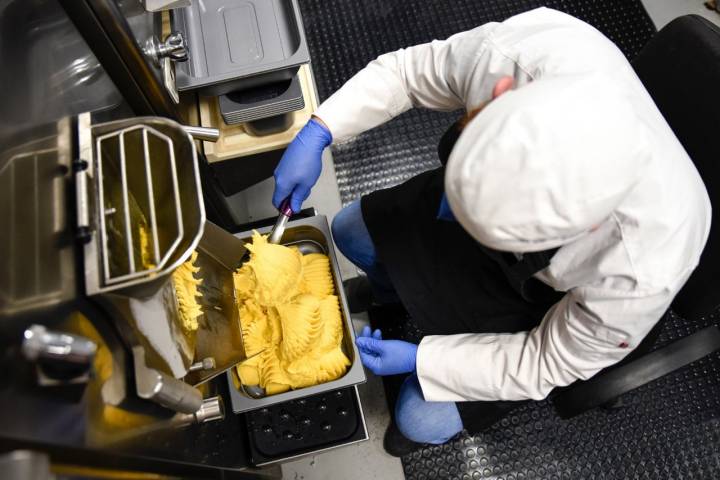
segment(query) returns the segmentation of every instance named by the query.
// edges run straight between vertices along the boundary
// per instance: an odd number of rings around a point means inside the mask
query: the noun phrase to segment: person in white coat
[[[357,74],[320,106],[314,117],[290,145],[276,170],[275,205],[289,197],[296,212],[320,174],[322,150],[332,142],[344,142],[416,106],[445,111],[464,109],[467,114],[445,134],[438,147],[442,168],[421,174],[396,187],[374,192],[342,209],[332,224],[336,246],[368,275],[377,302],[399,300],[425,334],[419,345],[381,338],[381,332],[363,331],[357,341],[364,365],[379,375],[408,373],[394,411],[397,430],[413,442],[443,443],[462,430],[479,431],[497,421],[518,401],[543,399],[555,388],[588,378],[625,358],[654,327],[697,264],[709,233],[710,205],[707,192],[693,164],[621,52],[595,28],[561,12],[542,7],[498,23],[489,23],[446,39],[382,55]],[[390,453],[401,454],[414,446],[392,449]]]

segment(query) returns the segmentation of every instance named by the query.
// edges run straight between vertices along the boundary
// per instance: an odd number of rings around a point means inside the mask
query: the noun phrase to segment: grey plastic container
[[[260,136],[269,135],[282,132],[290,128],[293,122],[292,114],[288,113],[247,122],[243,125],[245,130],[249,135]]]
[[[235,367],[227,372],[232,410],[236,413],[244,412],[271,405],[349,386],[364,383],[366,378],[355,342],[355,334],[353,329],[338,267],[327,218],[323,215],[317,215],[312,217],[290,221],[281,240],[282,244],[290,245],[306,241],[312,242],[320,246],[330,258],[332,272],[336,294],[339,298],[344,329],[342,349],[352,363],[345,374],[334,381],[290,391],[257,399],[246,395],[238,389],[239,381]],[[235,235],[244,240],[249,240],[253,232],[246,232]],[[261,233],[269,233],[271,227],[257,229]]]
[[[198,90],[204,95],[215,96],[267,83],[292,79],[301,64],[309,63],[309,54],[297,0],[205,0],[192,2],[191,6],[173,12],[172,29],[184,34],[189,50],[188,62],[176,63],[176,84],[179,91]]]
[[[226,124],[235,124],[253,121],[284,114],[305,108],[305,104],[298,74],[289,82],[278,82],[236,92],[232,92],[218,97],[220,112]]]

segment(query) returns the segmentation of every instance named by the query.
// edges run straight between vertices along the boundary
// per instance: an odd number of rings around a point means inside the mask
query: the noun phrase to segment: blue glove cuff
[[[304,129],[308,129],[309,133],[313,136],[323,140],[324,141],[323,148],[324,148],[331,144],[333,139],[331,132],[319,122],[312,117],[305,126]]]
[[[416,344],[411,344],[413,347],[413,351],[411,355],[412,361],[412,372],[415,372],[417,368],[417,359],[418,345]]]

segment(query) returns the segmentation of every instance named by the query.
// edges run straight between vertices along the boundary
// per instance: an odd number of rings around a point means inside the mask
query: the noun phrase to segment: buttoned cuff
[[[444,353],[448,350],[443,344],[442,340],[444,336],[425,336],[422,340],[418,347],[416,359],[416,371],[425,401],[467,401],[467,398],[452,391],[449,387],[450,379],[448,375],[449,371],[453,366],[449,365]]]

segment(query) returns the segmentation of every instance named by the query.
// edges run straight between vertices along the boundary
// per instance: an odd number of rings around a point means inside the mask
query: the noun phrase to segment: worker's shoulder
[[[585,22],[569,14],[547,7],[540,7],[535,9],[520,13],[506,19],[502,24],[511,26],[518,25],[536,26],[539,25],[562,25],[575,26],[581,28],[594,28]]]
[[[505,56],[513,59],[536,76],[542,76],[546,74],[586,71],[616,70],[628,61],[613,42],[597,29],[581,20],[561,12],[543,7],[514,16],[495,26],[487,37],[488,43]]]
[[[567,34],[573,29],[580,31],[584,31],[598,33],[595,28],[581,20],[565,13],[545,7],[541,7],[512,16],[500,22],[489,22],[478,26],[470,30],[457,33],[451,37],[470,37],[474,36],[493,39],[497,39],[509,36],[518,36],[525,37],[546,34],[561,28]]]

